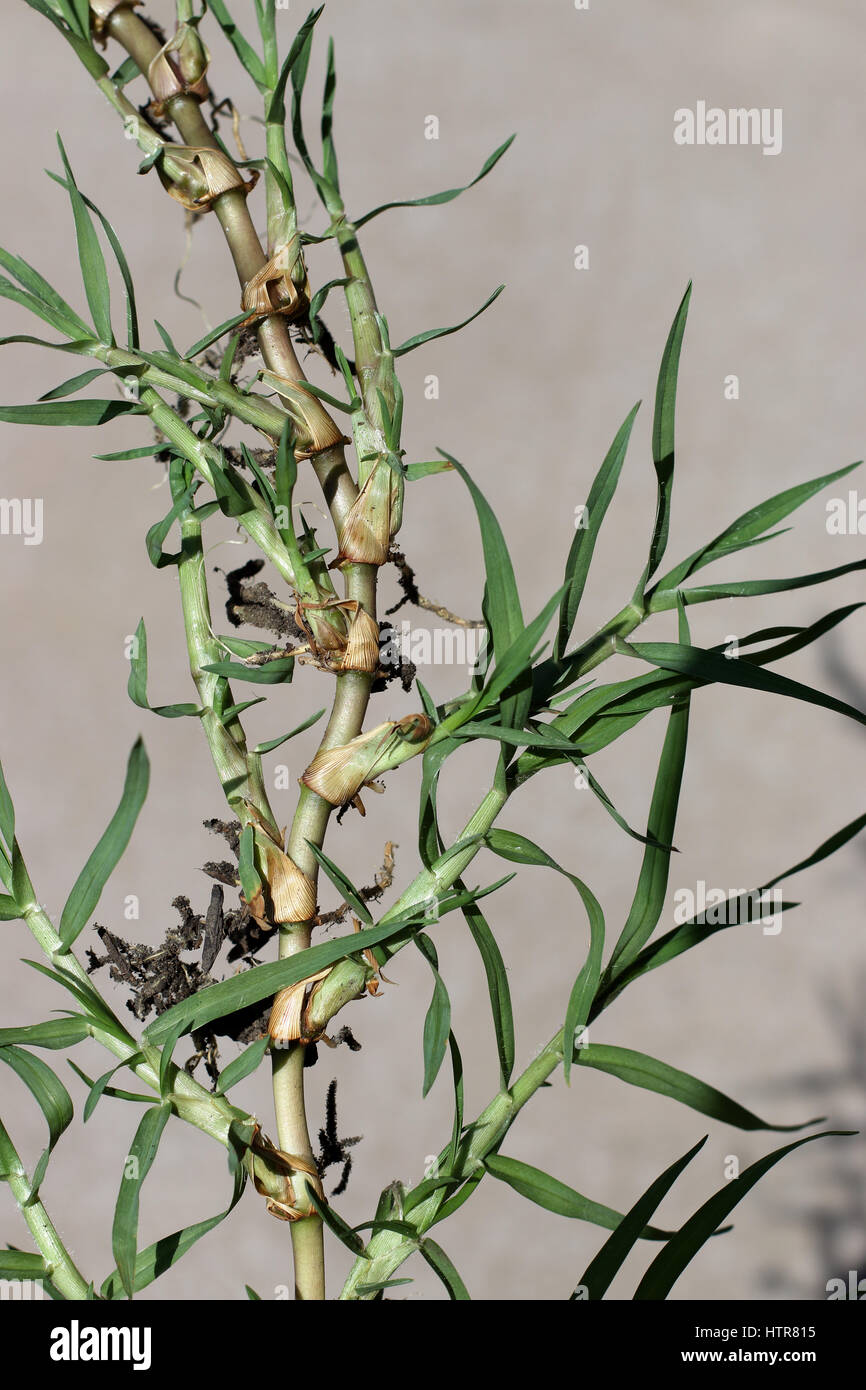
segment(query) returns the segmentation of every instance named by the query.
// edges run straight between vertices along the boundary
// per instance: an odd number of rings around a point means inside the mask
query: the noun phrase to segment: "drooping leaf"
[[[325,1224],[343,1245],[344,1245],[357,1257],[369,1258],[364,1243],[349,1224],[339,1215],[327,1200],[321,1199],[311,1188],[307,1188],[306,1193]]]
[[[129,1065],[135,1066],[142,1058],[142,1054],[135,1054],[97,1079],[91,1078],[71,1059],[67,1059],[70,1066],[75,1073],[89,1089],[83,1117],[86,1122],[102,1095],[130,1102],[154,1105],[160,1103],[159,1098],[155,1093],[132,1092],[105,1084],[121,1067]]]
[[[486,834],[485,841],[489,848],[502,857],[515,862],[550,868],[567,879],[577,891],[586,911],[590,927],[590,943],[586,958],[570,994],[564,1022],[564,1039],[573,1040],[586,1023],[600,980],[605,938],[605,919],[600,905],[594,894],[582,880],[563,868],[545,851],[526,837],[508,830],[493,828]],[[569,1083],[571,1066],[571,1049],[566,1043],[563,1054],[563,1069],[565,1080]]]
[[[569,1218],[583,1220],[607,1229],[615,1229],[623,1219],[622,1214],[602,1204],[596,1203],[539,1169],[522,1161],[499,1154],[488,1156],[484,1161],[484,1167],[491,1175],[511,1187],[521,1195],[550,1211]],[[665,1240],[671,1233],[647,1226],[642,1233],[644,1239]]]
[[[627,654],[636,656],[664,670],[679,672],[700,683],[716,683],[734,685],[800,700],[844,715],[866,725],[866,713],[821,691],[756,666],[751,663],[683,643],[622,643],[618,645]]]
[[[133,746],[128,761],[124,787],[117,810],[77,880],[63,909],[58,933],[67,951],[87,923],[98,902],[105,884],[125,851],[147,793],[149,778],[149,761],[140,737]]]
[[[232,1197],[228,1207],[214,1216],[174,1232],[135,1254],[134,1269],[131,1282],[134,1292],[140,1292],[180,1260],[194,1244],[228,1217],[240,1199],[245,1187],[245,1172],[234,1153],[229,1150],[229,1165],[233,1178]],[[108,1276],[99,1291],[104,1299],[122,1298],[124,1292],[131,1296],[119,1268]]]
[[[782,1132],[794,1132],[817,1122],[815,1118],[799,1124],[781,1125],[766,1122],[719,1091],[694,1077],[652,1057],[629,1049],[593,1043],[584,1045],[575,1052],[574,1063],[606,1072],[632,1085],[664,1095],[712,1118],[745,1130],[770,1130]]]
[[[53,1149],[62,1134],[72,1121],[74,1111],[71,1099],[65,1087],[50,1067],[39,1058],[13,1044],[0,1047],[0,1061],[4,1062],[15,1072],[37,1102],[44,1116],[49,1129],[49,1142],[39,1159],[32,1175],[29,1201],[36,1198]]]

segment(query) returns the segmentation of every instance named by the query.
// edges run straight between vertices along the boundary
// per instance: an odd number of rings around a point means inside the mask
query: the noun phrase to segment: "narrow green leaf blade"
[[[638,1286],[634,1296],[635,1300],[664,1300],[684,1270],[720,1224],[764,1174],[789,1153],[812,1141],[828,1137],[848,1137],[855,1132],[831,1130],[803,1138],[779,1149],[753,1164],[736,1178],[732,1179],[694,1214],[668,1242],[655,1258]]]
[[[521,1195],[550,1211],[569,1218],[583,1220],[607,1229],[615,1229],[623,1219],[622,1214],[602,1204],[596,1203],[538,1168],[516,1159],[500,1155],[488,1155],[483,1166],[492,1176],[505,1183]],[[643,1233],[645,1239],[665,1240],[670,1233],[647,1227]]]
[[[635,595],[641,595],[661,560],[667,545],[670,523],[671,499],[675,460],[675,410],[679,361],[692,287],[690,282],[671,326],[662,358],[657,384],[652,436],[652,453],[657,479],[658,496],[656,514],[647,565]]]
[[[684,1169],[706,1143],[706,1135],[694,1147],[664,1171],[630,1209],[586,1269],[578,1284],[589,1301],[598,1301],[602,1298],[658,1206]]]
[[[587,522],[586,527],[578,526],[567,559],[565,571],[566,590],[562,598],[555,649],[556,660],[563,656],[569,642],[585,587],[597,539],[605,516],[616,489],[624,462],[634,421],[641,402],[637,402],[620,428],[591,486],[583,517]]]
[[[680,1070],[643,1053],[620,1047],[592,1043],[575,1051],[575,1063],[603,1071],[619,1078],[628,1084],[666,1096],[709,1117],[743,1130],[765,1130],[783,1132],[794,1132],[817,1122],[815,1118],[799,1124],[780,1125],[767,1122],[734,1101],[715,1088]]]
[[[482,314],[495,301],[505,288],[504,284],[499,286],[487,299],[481,307],[461,322],[450,327],[428,330],[415,335],[399,346],[392,349],[395,358],[402,356],[415,348],[435,339],[450,335],[460,331]]]
[[[163,1104],[146,1109],[141,1118],[127,1156],[115,1209],[112,1231],[112,1250],[121,1284],[128,1297],[132,1298],[135,1286],[139,1207],[141,1188],[154,1160],[162,1135],[171,1113],[170,1105]]]
[[[425,1017],[423,1036],[424,1075],[422,1097],[426,1097],[435,1081],[444,1060],[450,1034],[451,1014],[450,998],[438,969],[438,957],[433,943],[425,933],[419,931],[414,938],[415,943],[430,965],[434,980],[433,995]]]
[[[61,139],[58,134],[57,140],[67,177],[67,187],[72,207],[78,250],[79,261],[88,304],[97,333],[102,342],[112,345],[114,341],[110,310],[110,288],[104,256],[84,198],[78,189]]]
[[[419,1242],[418,1248],[423,1257],[442,1281],[451,1301],[470,1301],[470,1295],[453,1263],[442,1248],[428,1236]]]
[[[141,738],[133,746],[128,761],[124,788],[118,808],[73,888],[62,912],[59,934],[67,950],[71,947],[98,903],[103,887],[119,861],[129,842],[139,813],[146,797],[149,781],[149,761]]]
[[[487,175],[506,152],[517,136],[512,135],[491,154],[476,177],[468,185],[449,189],[437,194],[410,200],[396,200],[381,205],[354,221],[354,226],[359,229],[375,217],[388,210],[399,208],[440,205],[451,201],[475,185]]]

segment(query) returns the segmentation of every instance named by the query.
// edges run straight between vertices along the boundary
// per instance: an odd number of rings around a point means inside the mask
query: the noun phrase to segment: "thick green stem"
[[[499,1092],[462,1137],[453,1167],[443,1170],[455,1180],[452,1192],[481,1168],[485,1157],[499,1145],[519,1112],[531,1097],[556,1069],[562,1059],[562,1029],[507,1090]],[[434,1222],[445,1198],[446,1189],[440,1187],[407,1213],[400,1212],[400,1219],[413,1227],[416,1233],[414,1237],[391,1231],[379,1231],[370,1238],[366,1256],[357,1259],[340,1294],[342,1300],[369,1298],[373,1295],[357,1293],[358,1286],[386,1281],[418,1247],[425,1233]],[[444,1166],[448,1154],[444,1150],[439,1161]]]

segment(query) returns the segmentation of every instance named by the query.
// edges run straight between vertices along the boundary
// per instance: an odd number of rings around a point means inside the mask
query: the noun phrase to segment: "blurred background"
[[[434,6],[330,0],[320,21],[307,92],[307,123],[313,137],[328,33],[335,35],[338,78],[335,133],[349,215],[466,182],[512,130],[519,138],[491,176],[450,206],[392,211],[364,228],[362,243],[393,341],[465,318],[503,280],[507,292],[470,328],[402,358],[407,459],[428,459],[439,445],[463,461],[494,506],[510,544],[527,616],[558,587],[579,508],[610,442],[633,402],[643,400],[617,495],[603,529],[576,633],[585,637],[629,598],[646,555],[656,496],[649,440],[656,372],[670,323],[689,278],[695,281],[680,373],[670,565],[769,495],[862,455],[862,11],[854,0],[793,7],[781,0],[573,5],[572,0],[441,0]],[[174,571],[150,567],[143,534],[170,506],[161,466],[149,460],[106,464],[89,456],[149,442],[146,424],[132,419],[89,432],[3,427],[2,496],[44,498],[44,543],[0,536],[0,749],[30,873],[53,919],[118,802],[129,746],[143,732],[152,765],[151,790],[130,846],[103,894],[95,921],[138,941],[160,942],[182,893],[203,913],[211,888],[199,865],[224,853],[201,823],[223,811],[206,744],[192,724],[149,717],[126,698],[126,638],[146,618],[153,704],[191,699]],[[639,1049],[692,1073],[779,1125],[825,1115],[835,1128],[863,1127],[864,838],[782,887],[800,905],[775,936],[749,927],[724,933],[631,987],[594,1027],[591,1040]],[[7,5],[1,100],[5,168],[0,243],[30,260],[79,308],[83,305],[69,204],[42,169],[60,167],[53,134],[60,129],[79,183],[117,227],[135,276],[146,340],[158,346],[154,317],[185,345],[238,310],[238,290],[215,218],[201,217],[186,248],[182,213],[150,177],[136,177],[139,153],[67,46],[31,8]],[[797,862],[863,810],[864,730],[839,715],[741,690],[710,688],[695,695],[668,903],[659,930],[671,928],[677,889],[750,889]],[[740,1132],[590,1069],[535,1095],[503,1147],[595,1199],[625,1211],[659,1172],[709,1130],[709,1141],[659,1211],[659,1225],[677,1225],[722,1184],[731,1155],[744,1166],[784,1141],[771,1134]],[[432,983],[420,953],[403,951],[388,971],[398,984],[344,1012],[363,1050],[323,1050],[308,1077],[311,1130],[323,1122],[326,1085],[337,1077],[340,1134],[363,1135],[340,1210],[353,1224],[370,1218],[386,1183],[417,1182],[451,1130],[447,1070],[422,1102],[422,1028]],[[822,1141],[785,1160],[734,1212],[734,1231],[706,1246],[676,1286],[675,1299],[824,1299],[826,1281],[865,1266],[863,1139]],[[544,1212],[493,1179],[438,1234],[475,1298],[566,1298],[605,1233]],[[521,1068],[553,1034],[589,941],[584,913],[566,880],[527,867],[486,906],[510,972]],[[630,905],[642,854],[564,767],[531,781],[501,818],[590,882],[615,940]],[[104,1098],[88,1123],[64,1134],[42,1194],[88,1278],[109,1273],[112,1209],[138,1110]],[[288,1231],[248,1194],[239,1208],[143,1297],[235,1299],[248,1281],[266,1299],[292,1286]],[[475,514],[457,477],[439,475],[410,486],[400,539],[424,592],[460,614],[478,614],[483,573]],[[229,1187],[223,1153],[196,1130],[173,1122],[142,1194],[140,1245],[225,1208]],[[466,1116],[475,1116],[495,1093],[498,1075],[482,965],[458,913],[434,932],[466,1068]],[[358,881],[369,882],[388,839],[397,842],[396,894],[417,872],[414,829],[420,762],[410,763],[328,836],[327,851]],[[707,579],[783,576],[837,566],[863,555],[862,536],[828,534],[826,500],[866,487],[856,472],[799,510],[787,535],[706,571]],[[863,594],[857,573],[825,587],[692,609],[693,640],[706,647],[775,624],[806,624]],[[783,150],[676,145],[673,112],[698,104],[782,109]],[[595,772],[629,822],[644,826],[666,717],[661,711],[595,760]],[[864,706],[866,617],[861,613],[783,666],[786,674]],[[18,959],[38,954],[21,922],[0,931],[2,1024],[38,1021],[66,1000]],[[452,757],[441,778],[441,824],[452,840],[490,782],[493,745]],[[307,671],[245,717],[251,741],[277,737],[327,700],[326,677]],[[2,403],[32,401],[78,368],[35,347],[4,349]],[[212,88],[237,102],[250,152],[259,152],[258,96],[211,20]],[[2,1070],[2,1115],[29,1166],[44,1144],[42,1116],[10,1071]],[[253,554],[220,518],[208,525],[215,629],[225,632],[223,576]],[[297,778],[315,748],[316,728],[271,756],[269,777],[288,766],[288,786],[271,797],[281,823],[291,820]],[[442,664],[418,671],[437,700],[466,688],[465,670]],[[272,1130],[267,1067],[234,1094]],[[395,686],[374,701],[368,725],[418,707]],[[313,287],[341,273],[332,244],[308,250]],[[429,1268],[413,1259],[408,1299],[445,1296]],[[611,1296],[629,1298],[653,1250],[635,1250]],[[326,220],[308,183],[297,180],[303,226],[319,233]],[[31,1248],[22,1219],[4,1199],[2,1238]],[[329,1240],[329,1294],[337,1296],[350,1256]],[[21,309],[4,302],[4,334],[41,332]],[[284,53],[307,10],[295,0],[280,15]],[[347,317],[335,294],[323,318],[348,348]],[[489,854],[474,861],[470,882],[490,882],[505,870]],[[94,1043],[74,1053],[91,1076],[109,1064]],[[320,506],[312,473],[302,468],[296,499]],[[236,19],[254,32],[250,0],[231,0]],[[406,607],[397,616],[429,632],[432,616]],[[146,13],[169,26],[174,6],[153,0]],[[383,609],[399,597],[392,571],[383,581]],[[127,896],[139,898],[139,921],[123,920]],[[674,637],[668,614],[645,632]],[[65,1075],[80,1112],[85,1087]],[[97,976],[120,1010],[125,994]]]

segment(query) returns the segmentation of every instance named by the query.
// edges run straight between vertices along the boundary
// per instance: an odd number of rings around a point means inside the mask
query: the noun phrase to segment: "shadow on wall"
[[[761,1273],[760,1284],[769,1299],[866,1299],[866,1172],[864,1168],[864,1144],[862,1139],[834,1145],[816,1173],[816,1193],[811,1206],[784,1208],[785,1218],[804,1232],[810,1247],[810,1261],[816,1284],[794,1279],[784,1267],[768,1267]],[[864,1131],[862,1098],[866,1090],[866,1013],[862,1007],[866,987],[866,967],[841,990],[824,985],[819,993],[839,1045],[839,1066],[815,1069],[774,1088],[776,1095],[796,1095],[807,1104],[829,1113],[834,1127]]]
[[[767,1268],[760,1279],[768,1297],[813,1299],[823,1289],[827,1298],[866,1299],[866,1177],[863,1141],[833,1146],[832,1155],[819,1170],[824,1189],[805,1210],[786,1209],[786,1217],[803,1229],[811,1247],[811,1264],[818,1284],[808,1287],[781,1268]],[[841,990],[825,984],[821,990],[822,1002],[838,1044],[839,1065],[803,1074],[782,1087],[774,1085],[775,1094],[795,1095],[832,1115],[834,1127],[864,1131],[863,1096],[866,1091],[866,1012],[862,1006],[866,988],[866,966]],[[822,664],[828,686],[856,708],[866,710],[866,681],[848,660],[839,634],[831,633],[822,648]],[[859,836],[852,849],[866,859],[866,841]]]

